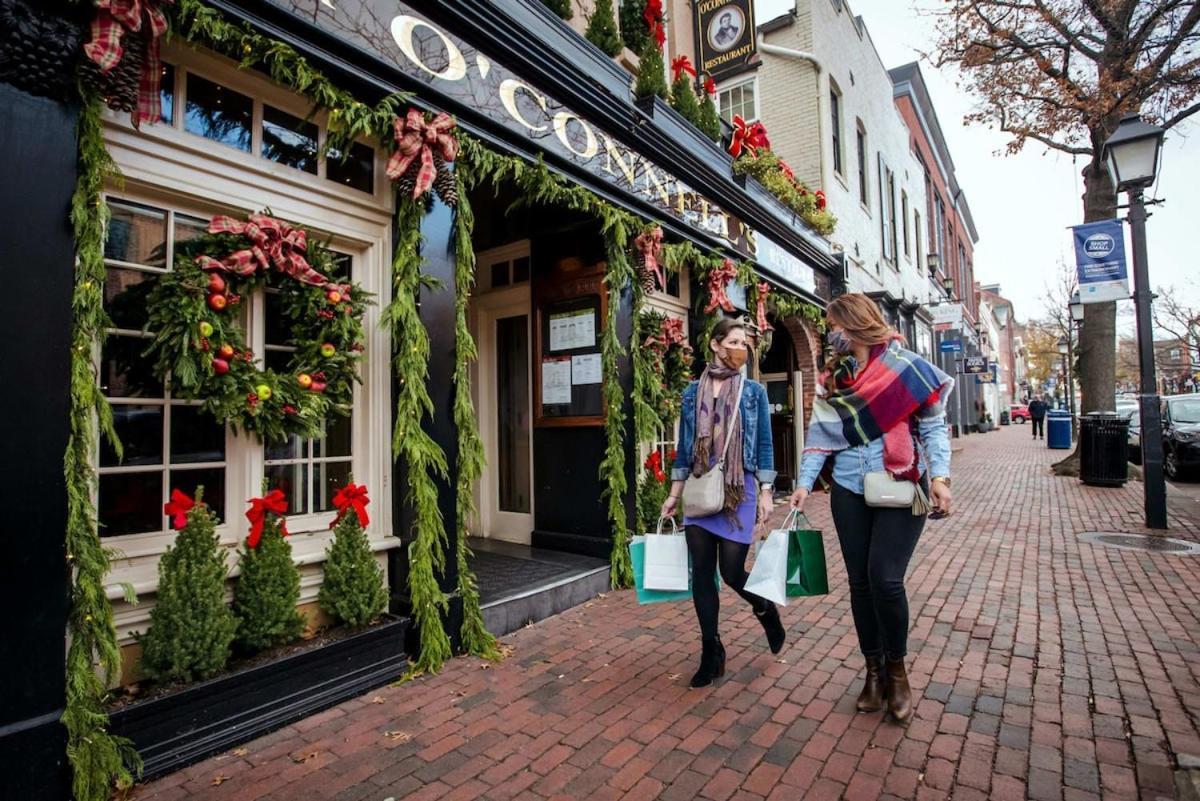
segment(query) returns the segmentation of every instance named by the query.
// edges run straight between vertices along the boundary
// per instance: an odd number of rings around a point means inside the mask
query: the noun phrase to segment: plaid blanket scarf
[[[884,441],[884,467],[895,478],[916,481],[919,477],[914,437],[910,421],[917,412],[938,406],[953,389],[954,380],[922,357],[901,347],[898,337],[885,345],[876,345],[866,365],[859,371],[852,356],[845,359],[833,369],[835,389],[832,393],[826,392],[824,376],[817,386],[804,451],[832,454],[850,447],[865,445],[881,436]]]

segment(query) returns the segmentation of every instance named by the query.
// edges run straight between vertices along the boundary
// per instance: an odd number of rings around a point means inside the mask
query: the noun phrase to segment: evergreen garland
[[[596,0],[585,31],[585,37],[610,57],[615,57],[622,51],[623,43],[616,22],[616,14],[611,0]]]
[[[792,210],[814,231],[827,236],[832,233],[836,225],[836,217],[825,208],[824,194],[819,190],[812,192],[785,170],[779,156],[770,150],[749,148],[733,163],[734,173],[751,176],[786,206]]]
[[[188,681],[210,677],[222,670],[227,663],[238,624],[233,612],[225,603],[225,584],[229,573],[224,551],[215,532],[217,518],[202,500],[202,489],[197,489],[195,503],[186,513],[186,522],[158,564],[158,586],[155,608],[151,610],[149,631],[141,640],[143,644],[142,666],[148,677],[161,682],[177,680]],[[175,497],[187,498],[177,491]]]
[[[446,456],[421,425],[435,410],[427,388],[431,339],[420,319],[417,305],[421,288],[433,286],[421,273],[420,224],[426,209],[424,202],[396,193],[397,216],[393,263],[393,298],[382,315],[381,324],[391,332],[394,352],[393,368],[398,384],[392,443],[393,454],[405,463],[407,470],[406,501],[413,510],[412,539],[408,546],[410,602],[420,634],[420,651],[408,675],[437,671],[453,653],[440,616],[448,610],[448,600],[436,577],[445,570],[448,539],[444,521],[438,507],[438,491],[435,479],[449,477]]]
[[[644,43],[639,51],[639,63],[635,86],[635,95],[639,98],[648,98],[656,95],[665,99],[669,96],[665,73],[666,68],[662,47],[653,35],[647,35]]]
[[[284,644],[298,638],[304,629],[305,619],[297,610],[300,592],[300,574],[293,560],[283,516],[267,511],[263,520],[259,538],[255,543],[253,533],[244,542],[239,555],[240,575],[234,587],[233,610],[238,622],[236,643],[244,651],[256,652]]]
[[[720,142],[722,134],[721,122],[715,99],[714,94],[708,91],[708,85],[711,79],[706,79],[703,95],[700,101],[700,114],[697,126],[706,135],[715,142]]]
[[[482,473],[485,461],[484,449],[471,396],[469,365],[477,360],[477,348],[468,325],[468,305],[475,282],[475,258],[473,241],[474,217],[468,195],[468,165],[459,161],[455,169],[458,202],[455,211],[455,238],[456,344],[453,413],[457,434],[456,524],[458,533],[456,552],[459,594],[463,602],[462,643],[468,653],[492,660],[501,656],[495,637],[484,627],[477,581],[468,561],[470,552],[467,540],[469,522],[475,513],[474,488]]]
[[[379,616],[386,607],[388,598],[382,569],[377,563],[366,532],[358,516],[353,509],[347,509],[333,523],[334,536],[326,555],[323,580],[318,595],[318,602],[321,608],[339,622],[354,627],[365,626]]]
[[[620,33],[625,44],[628,48],[636,53],[640,52],[648,36],[647,26],[644,17],[646,0],[621,0],[619,11]]]
[[[69,212],[76,246],[70,378],[69,436],[64,457],[64,474],[67,505],[65,556],[70,572],[65,706],[61,720],[68,732],[67,755],[72,768],[72,789],[76,801],[104,801],[114,785],[127,788],[141,772],[141,761],[129,740],[110,735],[105,707],[106,689],[120,667],[120,654],[111,605],[104,589],[112,553],[101,545],[93,496],[95,477],[92,461],[99,429],[119,455],[121,446],[113,428],[111,410],[100,388],[92,355],[100,350],[108,320],[103,308],[103,288],[105,283],[104,240],[109,211],[103,197],[105,181],[119,174],[104,145],[101,120],[103,102],[92,92],[84,90],[77,131],[78,151],[78,177]]]
[[[686,71],[680,70],[678,75],[672,83],[670,93],[670,105],[682,116],[694,126],[701,130],[701,106],[694,89],[692,80]]]

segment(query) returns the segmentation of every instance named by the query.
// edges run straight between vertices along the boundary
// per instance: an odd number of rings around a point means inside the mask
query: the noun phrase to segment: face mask
[[[745,347],[740,348],[724,348],[720,358],[730,369],[740,370],[747,360],[748,353]]]
[[[852,342],[844,331],[838,330],[828,332],[826,339],[829,345],[833,348],[834,352],[840,355],[844,355],[851,352],[853,348]]]

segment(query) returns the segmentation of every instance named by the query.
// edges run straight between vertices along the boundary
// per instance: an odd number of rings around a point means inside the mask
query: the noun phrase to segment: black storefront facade
[[[454,115],[460,128],[497,152],[539,163],[605,201],[662,227],[669,242],[690,242],[703,252],[748,261],[773,288],[821,307],[835,293],[836,264],[828,244],[753,180],[734,179],[730,158],[659,101],[638,103],[630,92],[630,75],[532,0],[437,2],[214,1],[208,8],[290,46],[346,90],[369,103],[397,90],[412,93],[411,106]],[[68,439],[74,239],[68,217],[77,178],[74,70],[89,18],[70,5],[41,9],[5,0],[4,37],[19,29],[59,31],[60,65],[35,77],[10,68],[2,74],[4,191],[0,256],[9,285],[25,288],[6,295],[12,375],[20,377],[3,396],[8,419],[21,421],[8,438],[12,469],[0,492],[9,520],[0,586],[10,607],[28,610],[13,620],[0,645],[5,701],[0,707],[0,766],[7,798],[70,798],[70,770],[61,718],[66,696],[64,649],[70,582],[62,533],[68,521],[62,462]],[[369,290],[387,297],[393,213],[381,147],[370,158],[370,189],[322,164],[312,175],[292,176],[272,164],[253,165],[268,121],[282,111],[303,120],[309,107],[255,69],[241,70],[227,58],[174,41],[163,48],[173,88],[171,119],[137,132],[115,111],[104,116],[105,140],[125,178],[105,188],[116,218],[137,233],[163,220],[166,248],[193,219],[217,212],[271,210],[324,231],[360,265]],[[355,477],[369,479],[379,514],[378,557],[386,566],[396,627],[383,635],[341,642],[293,664],[283,659],[251,690],[217,680],[160,700],[160,707],[113,723],[117,730],[154,741],[152,772],[164,772],[395,678],[414,639],[408,616],[406,541],[412,518],[402,487],[406,466],[372,438],[387,442],[396,378],[384,357],[368,364],[363,403],[344,457],[306,455],[307,476],[342,458]],[[582,279],[604,255],[597,223],[568,212],[526,206],[510,212],[515,197],[479,198],[474,245],[480,258],[476,331],[506,331],[503,321],[527,314],[526,335],[508,330],[507,349],[534,350],[543,335],[536,299],[570,304],[561,288]],[[595,420],[567,426],[532,411],[527,452],[516,468],[528,475],[523,513],[498,508],[489,526],[519,528],[533,547],[607,557],[612,537],[597,469],[606,431]],[[458,446],[453,422],[455,295],[432,287],[421,292],[418,314],[430,338],[428,389],[436,411],[421,426],[448,455]],[[214,85],[251,100],[249,148],[229,154],[189,129],[189,102]],[[454,286],[453,212],[436,201],[421,222],[423,274],[442,287]],[[221,463],[232,517],[249,492],[238,492],[274,469],[299,471],[250,446],[226,444]],[[152,598],[155,558],[164,540],[140,533],[104,541],[124,551],[118,578]],[[695,301],[703,289],[685,273],[682,287],[657,299],[661,307],[700,325]],[[453,544],[457,492],[453,478],[438,482],[438,506]],[[634,313],[627,293],[615,315],[618,337],[629,346]],[[495,342],[476,376],[479,388],[500,366],[506,348]],[[642,450],[627,428],[625,463],[632,483]],[[131,245],[112,270],[147,270]],[[116,622],[123,635],[145,618],[122,605]],[[505,400],[476,389],[481,420]],[[551,385],[527,375],[531,408]],[[438,580],[448,592],[458,581],[452,558]],[[389,354],[389,338],[375,326],[369,346]],[[447,628],[454,631],[462,609],[452,597]],[[198,725],[162,728],[171,719],[200,721]],[[324,117],[313,116],[317,138],[325,136]],[[161,480],[170,482],[173,468],[165,457]],[[626,357],[620,371],[628,387],[632,372]],[[310,556],[307,577],[319,569],[319,556]],[[143,415],[154,403],[133,403]],[[524,296],[524,312],[509,301]]]

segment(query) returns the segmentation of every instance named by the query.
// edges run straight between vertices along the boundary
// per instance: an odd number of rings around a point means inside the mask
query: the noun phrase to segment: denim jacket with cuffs
[[[754,474],[759,485],[774,483],[777,474],[775,470],[769,406],[766,389],[761,383],[744,378],[745,383],[740,406],[740,412],[743,435],[743,469]],[[683,391],[678,440],[676,444],[676,458],[672,466],[671,478],[674,482],[687,479],[691,473],[696,427],[696,401],[699,381],[692,381]]]

